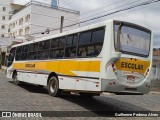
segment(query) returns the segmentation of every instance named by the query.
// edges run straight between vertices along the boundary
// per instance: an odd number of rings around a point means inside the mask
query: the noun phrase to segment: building
[[[153,77],[151,77],[155,80],[160,80],[160,48],[154,48],[153,51],[153,63],[152,72],[153,74],[152,73]]]
[[[17,11],[19,9],[23,7],[22,5],[18,5],[13,3],[13,0],[0,0],[0,4],[1,2],[0,7],[0,14],[1,12],[0,17],[0,36],[1,38],[5,37],[9,37],[8,31],[9,33],[10,29],[9,31],[9,26],[8,22],[12,17],[13,13]]]
[[[0,37],[8,37],[8,22],[10,18],[11,20],[11,13],[10,15],[11,7],[10,6],[11,0],[0,0],[0,4],[1,2],[0,7],[0,14],[1,12],[0,17]]]
[[[65,31],[77,28],[79,27],[79,24],[76,24],[74,23],[78,23],[79,21],[80,16],[80,12],[78,11],[62,8],[55,6],[56,3],[49,4],[45,4],[40,2],[34,1],[30,1],[32,2],[27,3],[24,7],[15,14],[13,14],[12,19],[9,20],[9,29],[10,31],[8,32],[9,36],[14,38],[31,40],[37,38],[55,34],[60,33],[60,27],[63,23],[63,26],[68,26],[74,24],[75,24],[74,26],[67,27],[62,30]]]
[[[32,40],[36,38],[43,37],[59,33],[63,31],[74,29],[79,27],[79,24],[75,24],[77,23],[79,22],[80,16],[80,12],[74,10],[58,7],[58,3],[57,0],[48,0],[47,2],[51,3],[49,4],[45,4],[44,2],[40,2],[32,0],[28,3],[24,5],[17,4],[15,0],[0,0],[0,11],[1,15],[0,22],[0,48],[1,48],[0,52],[1,52],[0,58],[0,63],[5,64],[5,59],[7,54],[6,54],[9,48],[7,47],[10,46],[10,48],[12,44],[15,44],[23,42],[27,40]],[[64,27],[64,29],[63,26],[68,26],[70,27]],[[70,25],[74,24],[75,25],[71,26]],[[58,29],[61,27],[62,29]]]

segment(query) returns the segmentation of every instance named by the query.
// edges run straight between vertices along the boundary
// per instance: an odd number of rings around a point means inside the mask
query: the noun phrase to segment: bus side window
[[[16,54],[15,60],[16,59],[18,61],[22,60],[21,59],[21,54]]]
[[[92,43],[102,43],[104,40],[104,36],[105,30],[104,29],[100,29],[100,30],[93,31],[92,36],[91,44]]]
[[[44,59],[48,59],[49,55],[49,51],[48,50],[46,51],[42,51],[38,52],[37,60],[38,59],[42,59],[40,60]]]
[[[39,43],[39,50],[49,49],[50,40],[46,40],[48,41],[43,41]]]
[[[16,52],[17,53],[21,53],[22,49],[22,46],[18,46],[20,47],[17,47]]]
[[[28,53],[29,45],[26,45],[22,46],[22,49],[21,60],[27,60],[28,58]]]
[[[37,52],[30,52],[28,55],[28,59],[31,60],[36,60],[37,58]]]
[[[29,45],[29,49],[28,58],[30,60],[36,60],[37,58],[37,53],[38,47],[38,43],[33,43]]]
[[[103,42],[104,40],[104,36],[105,30],[106,29],[103,28],[93,31],[92,36],[91,44],[94,45],[94,52],[90,55],[92,56],[96,56],[100,54],[102,47]]]
[[[55,58],[63,58],[64,54],[64,50],[62,49],[58,49],[57,51],[56,49],[55,55],[56,53]]]
[[[55,58],[56,54],[55,49],[51,49],[50,52],[49,58]]]
[[[18,46],[20,47],[17,47],[16,51],[16,55],[15,59],[18,61],[22,60],[21,59],[21,56],[22,46]]]
[[[85,45],[90,43],[91,37],[91,31],[88,31],[80,34],[79,45]]]
[[[58,47],[60,48],[64,48],[65,46],[65,37],[63,37],[59,39],[59,43]]]
[[[22,46],[22,52],[28,52],[29,46],[30,45],[26,45]]]
[[[78,35],[76,34],[72,35],[71,35],[67,37],[66,45],[65,56],[65,57],[69,57],[74,58],[76,55],[76,48],[78,40]]]
[[[95,52],[94,48],[94,47],[95,46],[91,45],[87,47],[87,56],[94,56],[94,50]]]
[[[28,56],[28,53],[22,53],[21,56],[21,60],[27,60]]]
[[[87,51],[85,47],[80,47],[78,51],[79,51],[78,54],[79,57],[86,57],[87,55]]]
[[[76,48],[71,48],[70,54],[70,58],[71,56],[72,58],[76,56]]]
[[[76,56],[76,48],[74,47],[69,47],[71,48],[66,48],[65,55],[65,57],[71,57],[72,58]]]
[[[92,32],[91,31],[88,31],[81,33],[79,39],[78,53],[79,58],[80,57],[85,57],[89,55],[86,53],[88,53],[87,50],[87,45],[89,45],[91,40],[91,36]]]
[[[94,51],[93,55],[95,56],[99,55],[102,48],[102,45],[95,45]]]
[[[38,43],[32,43],[31,45],[30,43],[29,50],[31,52],[33,52],[38,50]]]
[[[56,39],[52,39],[51,42],[51,46],[52,50],[53,48],[57,48],[58,47],[58,43],[59,39],[57,37]]]

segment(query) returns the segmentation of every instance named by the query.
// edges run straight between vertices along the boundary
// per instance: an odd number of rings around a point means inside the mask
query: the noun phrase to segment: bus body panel
[[[113,31],[111,34],[111,32],[107,33],[110,39],[105,41],[103,48],[106,48],[106,49],[102,49],[104,50],[102,54],[107,56],[103,56],[102,61],[102,72],[102,77],[101,81],[102,86],[101,90],[103,91],[119,93],[134,93],[145,94],[149,92],[150,88],[150,84],[151,80],[150,76],[152,64],[152,47],[153,37],[151,33],[150,52],[148,56],[149,57],[142,57],[133,55],[125,54],[121,54],[120,58],[119,59],[114,65],[115,69],[117,66],[119,70],[115,71],[114,72],[112,61],[114,60],[110,60],[117,57],[117,53],[115,49],[114,37],[114,33],[113,24],[112,24],[109,31]],[[132,83],[130,85],[125,83],[126,82],[126,78],[125,79],[123,78],[123,81],[120,82],[120,77],[126,77],[127,75],[125,72],[130,72],[131,77],[132,76],[135,76],[136,72],[138,74],[136,80]],[[130,70],[129,68],[125,68],[126,61],[128,63],[132,63],[136,66],[132,67],[136,69],[132,70],[134,69]],[[111,44],[110,49],[107,49],[108,46],[107,44]],[[134,82],[137,81],[138,81],[138,76],[140,79],[139,83]],[[146,74],[147,70],[149,71],[145,77],[141,77],[144,76]],[[137,66],[139,65],[143,65],[143,70],[140,69],[142,69],[141,66]],[[123,60],[121,61],[125,60],[124,61],[123,65],[120,61]],[[110,55],[106,55],[108,53],[109,50]],[[131,60],[137,60],[133,62],[133,61],[131,62]],[[118,75],[118,71],[119,72],[119,77],[116,75]],[[105,52],[106,50],[107,52]],[[116,72],[116,74],[114,73]],[[106,38],[107,40],[107,37]]]
[[[93,91],[100,91],[101,89],[99,77],[100,77],[100,58],[94,58],[90,59],[86,59],[80,60],[82,59],[68,60],[53,60],[41,61],[21,62],[17,62],[13,63],[13,70],[16,70],[18,74],[18,80],[21,81],[30,83],[34,84],[47,86],[47,82],[49,74],[53,72],[54,72],[57,74],[59,81],[59,88],[61,89],[70,90],[74,90]]]
[[[58,77],[59,83],[59,88],[64,90],[73,91],[93,92],[97,92],[97,93],[106,91],[109,92],[113,92],[117,93],[117,92],[140,93],[149,93],[150,79],[149,75],[143,76],[149,68],[148,74],[150,74],[152,63],[152,47],[153,37],[152,35],[150,49],[151,49],[148,57],[144,57],[127,54],[120,53],[115,50],[114,29],[114,21],[112,20],[110,21],[102,22],[102,23],[91,26],[78,29],[71,32],[62,33],[60,36],[77,33],[101,27],[105,27],[104,40],[102,49],[100,53],[97,57],[76,58],[68,59],[56,59],[40,60],[22,61],[24,62],[19,61],[15,61],[12,66],[7,68],[7,77],[12,78],[13,71],[16,70],[18,73],[18,80],[30,83],[47,86],[48,77],[51,73],[55,73]],[[132,71],[129,69],[125,69],[125,65],[121,65],[123,61],[130,63],[130,62],[138,66],[138,62],[131,62],[130,58],[131,60],[136,59],[140,64],[144,62],[146,67],[142,70],[144,71],[138,70]],[[142,81],[134,85],[130,85],[127,83],[125,83],[128,76],[125,72],[129,71],[132,77],[135,75],[131,72],[137,72],[137,75]],[[48,37],[37,40],[41,41],[58,37],[60,37],[57,35]],[[114,70],[113,67],[113,61],[116,61],[114,64],[118,69]],[[123,75],[124,77],[121,81],[120,79]],[[25,43],[20,44],[25,46]],[[18,44],[13,47],[19,46]],[[27,43],[33,43],[33,41]],[[117,62],[117,57],[119,59]],[[141,67],[138,68],[141,69]]]

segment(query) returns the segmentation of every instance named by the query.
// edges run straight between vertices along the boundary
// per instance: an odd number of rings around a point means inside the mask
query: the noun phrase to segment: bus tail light
[[[112,65],[112,69],[114,73],[115,72],[117,71],[116,67],[114,63],[110,64]]]

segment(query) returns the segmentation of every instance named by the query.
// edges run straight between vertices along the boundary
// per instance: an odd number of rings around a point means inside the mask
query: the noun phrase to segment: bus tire
[[[61,94],[61,90],[59,88],[59,84],[58,79],[54,76],[50,78],[48,84],[48,89],[49,95],[56,97],[60,96]]]
[[[14,78],[12,78],[15,85],[19,85],[19,82],[17,78],[17,72],[14,72],[13,77]]]

